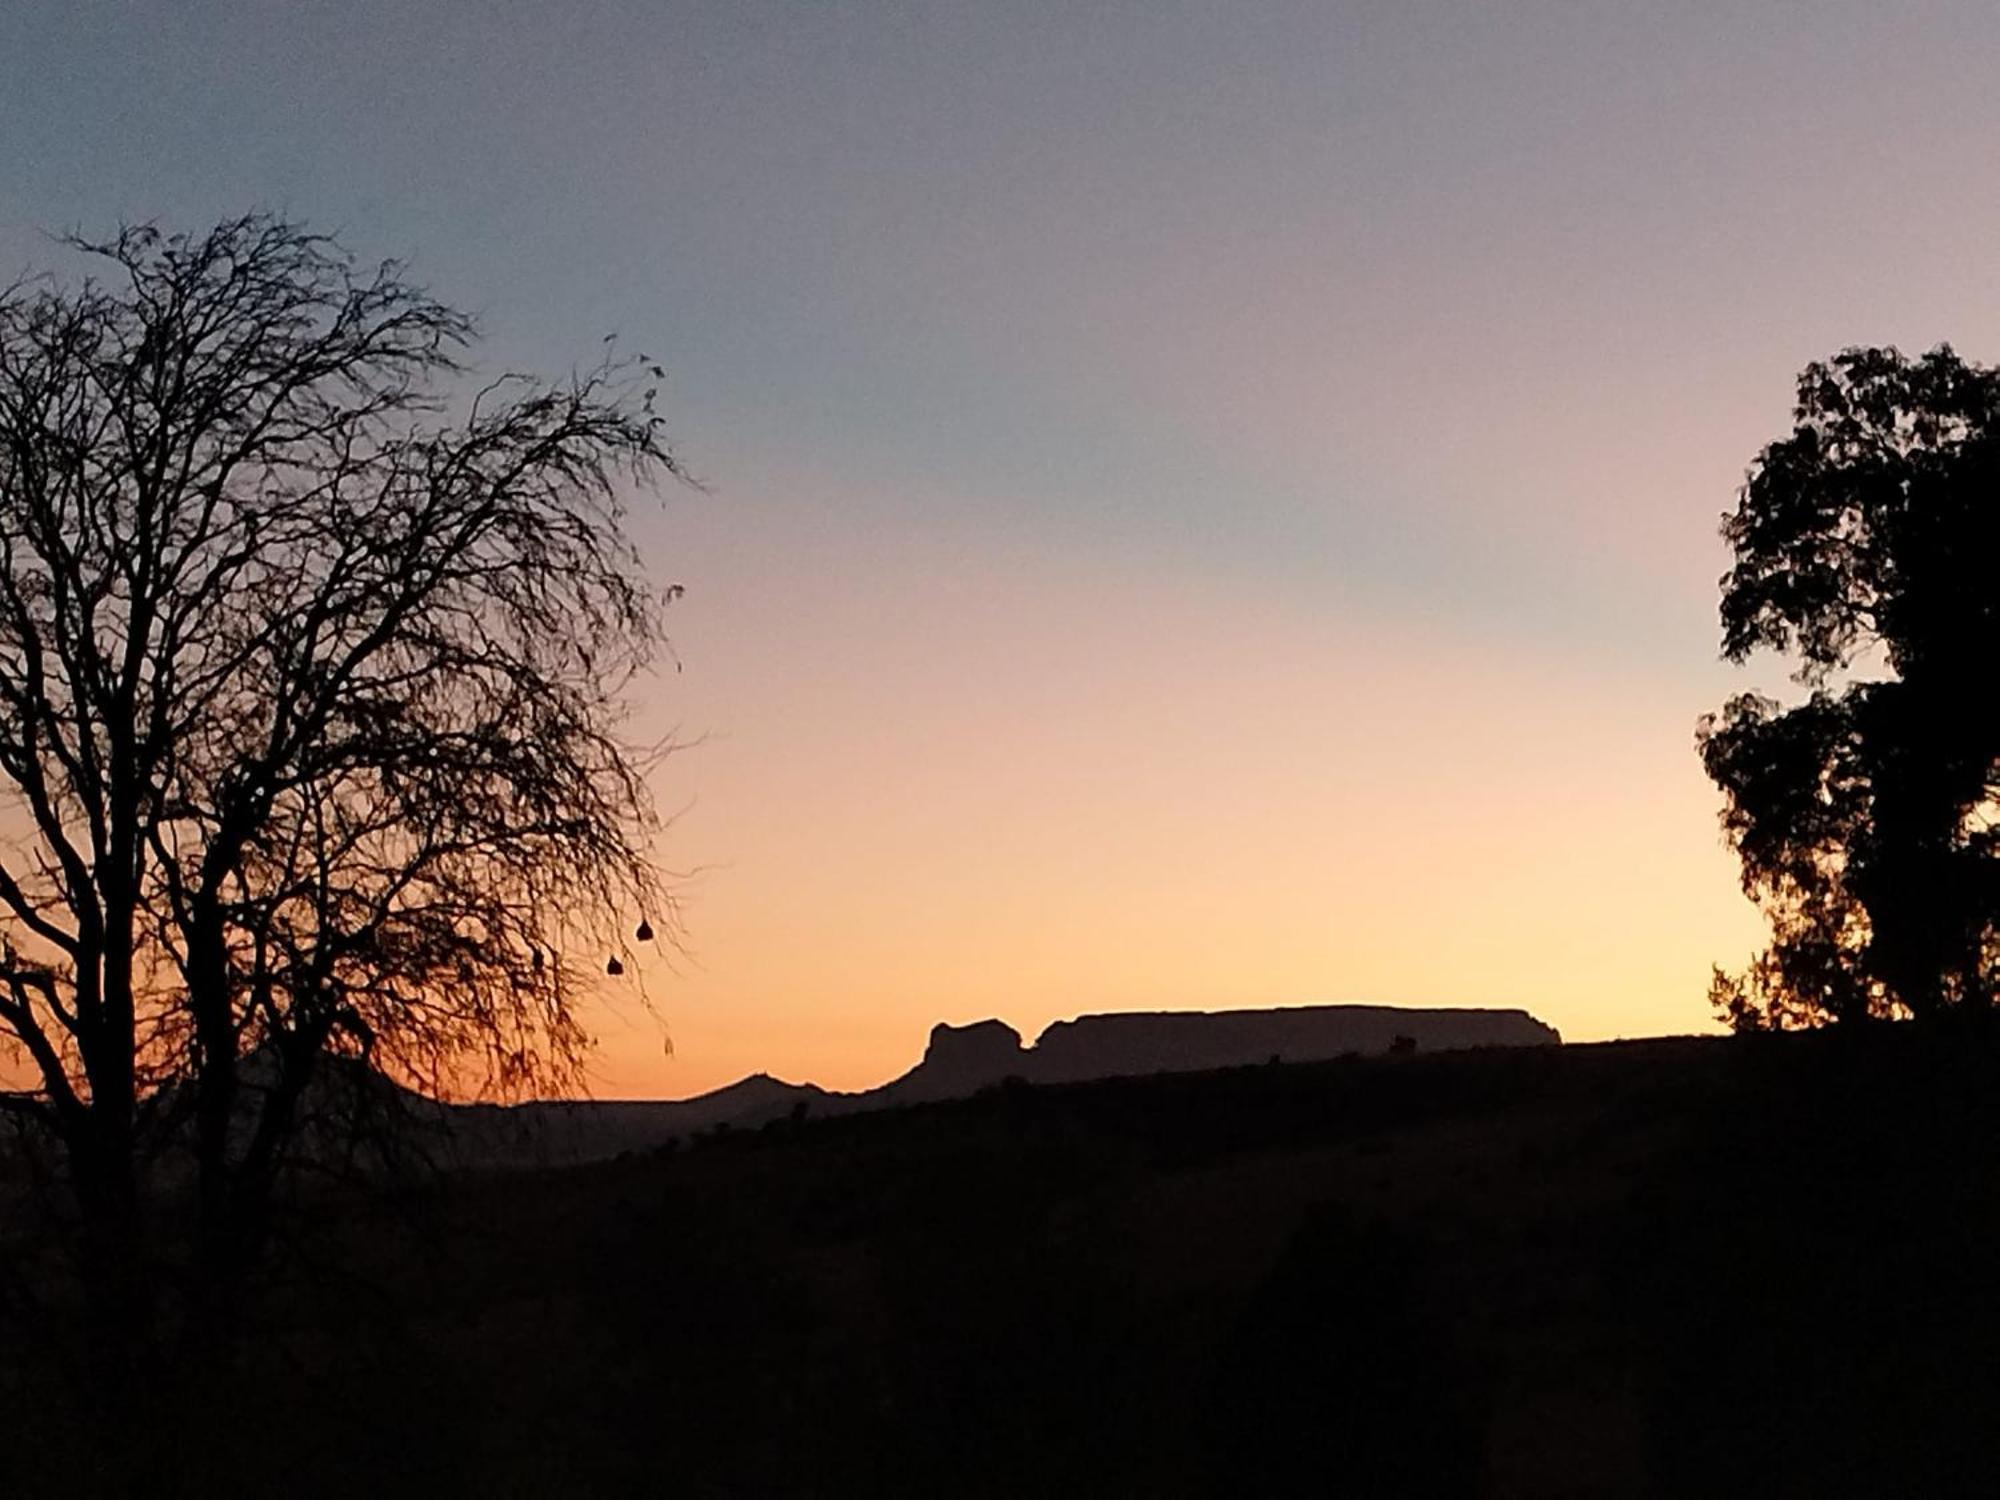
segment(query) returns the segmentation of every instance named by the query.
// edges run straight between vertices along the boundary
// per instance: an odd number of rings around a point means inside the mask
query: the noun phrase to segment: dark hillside
[[[243,1418],[222,1458],[162,1453],[162,1472],[222,1493],[352,1494],[1379,1494],[1532,1496],[1987,1494],[1999,1454],[2000,1053],[1898,1030],[1868,1039],[1683,1040],[1394,1058],[994,1091],[968,1101],[722,1133],[686,1150],[565,1171],[456,1180],[407,1205],[324,1200],[303,1236],[316,1268],[273,1292],[267,1346],[231,1397]],[[13,1442],[8,1493],[41,1493],[56,1471]]]

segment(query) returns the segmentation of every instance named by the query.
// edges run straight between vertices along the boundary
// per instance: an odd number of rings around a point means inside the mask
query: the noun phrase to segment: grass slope
[[[1991,1493],[2000,1415],[2000,1051],[1900,1030],[1868,1038],[1693,1039],[1328,1063],[993,1092],[969,1101],[725,1134],[694,1149],[558,1172],[457,1181],[400,1204],[322,1201],[301,1239],[318,1269],[274,1290],[229,1444],[200,1458],[163,1440],[159,1471],[219,1493],[439,1495],[799,1494],[1924,1495]],[[64,1468],[62,1425],[52,1414],[8,1452],[27,1486]]]

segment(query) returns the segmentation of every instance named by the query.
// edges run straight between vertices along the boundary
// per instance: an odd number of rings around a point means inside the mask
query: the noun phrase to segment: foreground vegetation
[[[1290,1493],[1566,1495],[1966,1493],[2000,1460],[2000,1298],[1992,1273],[2000,1210],[2000,1048],[1899,1027],[1859,1040],[1850,1032],[1421,1056],[990,1092],[974,1100],[719,1136],[667,1153],[538,1176],[498,1176],[314,1197],[254,1323],[259,1334],[232,1389],[170,1389],[145,1456],[153,1493],[746,1494]],[[17,1357],[0,1398],[18,1422],[0,1481],[12,1495],[68,1489],[79,1450],[57,1391]],[[220,1435],[191,1411],[227,1412]]]

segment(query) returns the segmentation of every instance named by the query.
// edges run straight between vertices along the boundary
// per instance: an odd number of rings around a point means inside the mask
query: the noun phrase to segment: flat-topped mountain
[[[1520,1010],[1336,1005],[1213,1012],[1128,1012],[1096,1014],[1050,1024],[1032,1046],[1023,1046],[1019,1032],[994,1019],[959,1027],[941,1024],[933,1029],[925,1057],[914,1070],[873,1093],[895,1103],[960,1097],[1013,1077],[1032,1083],[1071,1083],[1111,1077],[1201,1071],[1271,1062],[1306,1062],[1403,1050],[1442,1051],[1489,1047],[1559,1044],[1559,1033]]]
[[[1339,1005],[1214,1012],[1141,1012],[1096,1014],[1053,1023],[1028,1047],[1014,1028],[997,1019],[933,1027],[922,1062],[903,1076],[872,1090],[842,1094],[757,1074],[706,1095],[679,1101],[545,1101],[509,1107],[482,1105],[451,1110],[452,1160],[467,1166],[550,1166],[605,1159],[719,1127],[752,1128],[786,1116],[835,1114],[960,1098],[1011,1079],[1038,1084],[1079,1083],[1101,1078],[1202,1071],[1274,1062],[1309,1062],[1403,1050],[1427,1052],[1560,1044],[1559,1033],[1520,1010]]]

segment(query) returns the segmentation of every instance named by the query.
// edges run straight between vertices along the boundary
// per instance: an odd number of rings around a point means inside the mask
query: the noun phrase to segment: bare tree
[[[80,1227],[85,1281],[102,1327],[127,1350],[150,1316],[149,1237],[163,1191],[147,1165],[162,1148],[190,1152],[194,1232],[192,1324],[213,1323],[258,1255],[273,1191],[318,1068],[350,1056],[434,1090],[562,1081],[587,1043],[577,1015],[584,975],[631,913],[663,910],[646,849],[655,826],[639,756],[619,739],[621,693],[658,641],[658,603],[620,526],[628,484],[676,474],[643,362],[613,360],[554,384],[508,375],[474,393],[460,361],[473,325],[385,265],[363,269],[333,241],[278,218],[252,214],[196,237],[140,227],[69,243],[103,270],[76,283],[34,278],[0,291],[0,787],[13,794],[0,833],[0,1026],[33,1084],[0,1100],[56,1143]]]

